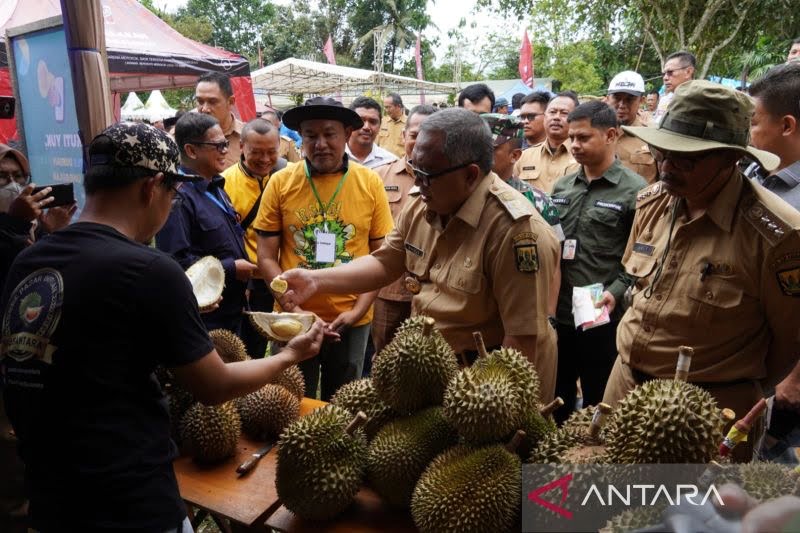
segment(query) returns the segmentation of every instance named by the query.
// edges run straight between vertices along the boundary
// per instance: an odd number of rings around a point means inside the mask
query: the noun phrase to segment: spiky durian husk
[[[520,428],[525,432],[525,436],[522,440],[516,451],[522,460],[527,459],[532,451],[546,435],[557,431],[557,425],[551,416],[543,417],[540,413],[538,409],[530,409],[522,415]],[[509,434],[503,441],[508,441],[512,438],[513,434]]]
[[[643,529],[658,524],[662,522],[662,515],[665,507],[663,504],[650,507],[639,507],[625,511],[610,518],[605,525],[600,531],[602,533],[627,533],[634,530]]]
[[[377,356],[373,364],[372,373],[373,384],[386,404],[399,414],[409,414],[429,405],[441,405],[445,389],[457,370],[457,364],[453,350],[447,343],[438,330],[432,328],[428,335],[424,335],[423,328],[408,324],[407,320],[390,343]],[[421,320],[417,317],[409,320]]]
[[[485,357],[480,357],[473,366],[479,369],[486,368],[497,368],[505,371],[513,385],[517,389],[522,410],[535,409],[538,403],[539,385],[539,379],[534,367],[519,351],[512,348],[502,347],[500,349],[492,351]]]
[[[195,403],[195,399],[193,395],[181,387],[176,384],[172,384],[169,388],[167,395],[170,417],[171,434],[176,443],[180,446],[181,437],[180,436],[180,430],[181,422],[185,414],[189,409]]]
[[[271,381],[271,383],[282,386],[299,399],[297,400],[302,400],[305,394],[305,382],[303,374],[298,365],[294,365],[284,370],[284,371]]]
[[[760,502],[780,497],[786,495],[799,495],[797,483],[799,477],[791,468],[777,463],[753,462],[753,463],[725,465],[715,478],[714,483],[718,486],[725,483],[734,483],[740,486],[751,496]]]
[[[369,419],[363,427],[368,439],[372,440],[380,428],[390,421],[398,416],[379,396],[375,389],[371,378],[364,378],[346,384],[339,388],[331,399],[332,404],[341,406],[347,410],[354,416],[360,411],[364,412]]]
[[[256,391],[234,401],[240,416],[243,431],[248,435],[257,440],[268,440],[281,434],[285,428],[299,416],[299,401],[295,395],[279,385],[269,384]]]
[[[250,359],[244,342],[234,333],[226,329],[216,329],[209,331],[209,336],[217,351],[221,359],[226,363],[238,362]]]
[[[465,533],[470,532],[483,533],[488,531],[499,532],[511,530],[517,522],[521,490],[520,459],[500,444],[476,449],[464,446],[455,446],[436,457],[421,476],[414,490],[411,503],[411,510],[415,525],[421,532],[452,532]]]
[[[631,390],[619,403],[606,428],[607,452],[612,463],[706,463],[718,456],[718,443],[722,440],[723,420],[716,402],[707,391],[682,381],[666,380],[653,380]]]
[[[421,474],[433,458],[456,442],[456,431],[444,420],[441,407],[431,407],[408,416],[391,421],[382,427],[370,444],[367,461],[367,476],[371,485],[386,502],[395,507],[409,507],[413,490]]]
[[[185,414],[181,423],[181,441],[184,448],[196,461],[203,463],[211,463],[220,461],[234,455],[241,430],[241,425],[239,416],[232,402],[228,402],[217,406],[208,406],[198,403],[194,404]]]
[[[366,437],[360,427],[351,435],[344,431],[353,417],[346,409],[333,405],[327,405],[301,417],[287,427],[280,438],[277,458],[276,485],[278,495],[287,509],[301,517],[310,520],[326,520],[338,514],[350,505],[363,480],[367,450]]]

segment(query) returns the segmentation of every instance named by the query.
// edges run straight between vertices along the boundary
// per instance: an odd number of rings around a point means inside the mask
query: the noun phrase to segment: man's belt
[[[753,379],[742,378],[736,380],[721,382],[710,382],[688,381],[689,383],[705,389],[709,389],[739,385],[753,382]],[[642,384],[657,379],[670,379],[668,378],[660,378],[651,375],[629,366],[633,377],[638,384]]]

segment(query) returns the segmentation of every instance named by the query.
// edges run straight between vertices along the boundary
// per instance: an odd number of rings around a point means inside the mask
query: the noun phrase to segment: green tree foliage
[[[229,51],[251,58],[256,57],[262,29],[272,24],[276,14],[275,6],[267,0],[189,0],[185,7],[178,10],[177,19],[194,18],[206,18],[210,21],[212,29],[211,44]]]
[[[588,41],[581,41],[564,45],[554,51],[553,63],[550,75],[554,78],[561,81],[561,90],[573,90],[580,94],[599,94],[604,90],[603,81],[596,68],[597,52],[592,43]]]

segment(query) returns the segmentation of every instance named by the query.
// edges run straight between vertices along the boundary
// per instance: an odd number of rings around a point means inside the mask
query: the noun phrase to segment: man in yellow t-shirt
[[[265,279],[269,280],[290,268],[322,269],[349,262],[378,249],[394,225],[382,181],[375,172],[347,159],[344,147],[353,129],[361,127],[361,117],[331,98],[317,97],[284,113],[284,123],[301,134],[307,158],[272,176],[267,185],[253,226],[258,234],[258,266]],[[315,313],[326,322],[329,329],[341,335],[341,342],[325,344],[317,357],[303,362],[300,366],[305,378],[307,396],[314,397],[321,370],[321,399],[327,402],[340,386],[361,377],[365,349],[370,330],[373,303],[377,290],[363,294],[320,294],[304,303],[302,310]],[[276,294],[276,308],[280,309],[281,298]],[[284,310],[298,311],[297,307]]]

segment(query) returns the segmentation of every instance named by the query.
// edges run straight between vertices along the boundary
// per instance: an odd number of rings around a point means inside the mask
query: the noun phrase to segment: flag
[[[335,55],[334,53],[334,49],[331,36],[329,34],[328,38],[323,48],[323,52],[329,64],[336,65]]]
[[[415,52],[416,70],[417,80],[424,80],[423,69],[422,65],[421,52],[421,38],[418,33],[416,40]],[[424,92],[422,89],[420,92],[420,103],[423,104],[425,103],[425,97]]]
[[[524,84],[533,89],[533,66],[532,49],[530,41],[528,37],[527,31],[526,29],[524,35],[520,49],[520,54],[518,70],[519,70],[520,78]]]

